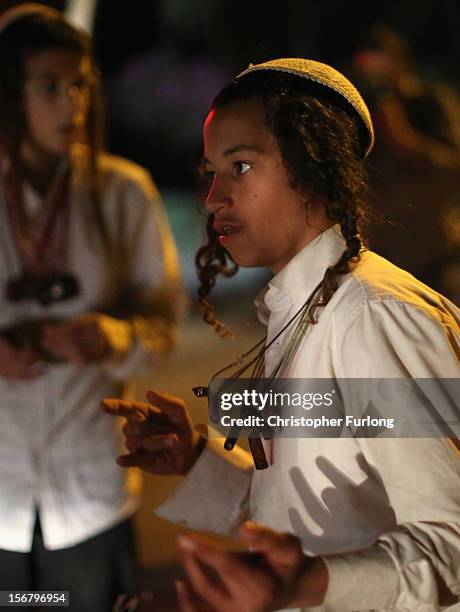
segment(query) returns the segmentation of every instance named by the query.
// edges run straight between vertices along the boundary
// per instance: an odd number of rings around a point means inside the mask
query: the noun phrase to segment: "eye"
[[[234,167],[237,174],[239,175],[243,175],[247,173],[252,167],[253,166],[249,163],[244,161],[238,161],[234,163]]]
[[[42,84],[41,89],[45,95],[52,96],[56,95],[58,91],[58,83],[55,81],[47,81]]]

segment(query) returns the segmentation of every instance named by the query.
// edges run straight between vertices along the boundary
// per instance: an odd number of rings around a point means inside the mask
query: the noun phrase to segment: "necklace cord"
[[[324,279],[322,279],[313,290],[304,303],[268,344],[264,345],[258,352],[255,357],[238,370],[234,374],[219,390],[220,393],[236,380],[254,364],[250,380],[260,379],[264,368],[264,356],[266,352],[281,335],[300,316],[299,320],[286,349],[270,377],[270,383],[281,373],[286,371],[294,356],[309,325],[308,317],[314,298],[323,285]],[[249,444],[256,469],[264,469],[269,466],[261,438],[260,431],[252,430],[249,435]],[[267,336],[265,336],[235,361],[221,369],[211,377],[207,390],[208,397],[211,395],[209,391],[211,384],[219,375],[233,367],[239,365],[261,345],[266,342]],[[232,426],[229,431],[224,443],[224,448],[229,451],[233,449],[237,442],[243,426]],[[211,399],[209,399],[210,422],[218,422],[218,412]],[[249,412],[247,407],[242,409],[240,417],[244,418]],[[267,437],[271,437],[272,432],[267,432]]]

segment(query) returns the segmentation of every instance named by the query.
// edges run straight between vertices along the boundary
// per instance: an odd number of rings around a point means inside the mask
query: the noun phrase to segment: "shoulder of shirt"
[[[119,184],[131,185],[135,188],[139,188],[150,196],[157,194],[156,187],[148,170],[134,162],[125,158],[103,151],[97,155],[97,165],[98,171],[105,182],[115,182]],[[73,153],[76,164],[84,168],[88,161],[88,148],[84,145],[77,145]]]
[[[116,175],[122,179],[139,183],[152,182],[150,174],[146,169],[130,160],[104,152],[98,155],[98,165],[102,173],[107,174]]]
[[[452,309],[457,310],[447,299],[417,279],[412,275],[371,251],[364,251],[359,261],[350,274],[345,277],[336,293],[331,300],[331,314],[336,320],[340,319],[342,323],[352,323],[364,308],[376,309],[381,308],[392,309],[396,314],[408,309],[444,323],[451,319]]]

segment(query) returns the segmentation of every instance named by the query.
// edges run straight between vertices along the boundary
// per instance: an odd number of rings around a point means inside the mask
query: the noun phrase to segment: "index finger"
[[[146,421],[153,414],[161,414],[161,412],[156,408],[145,403],[137,401],[131,401],[113,398],[106,398],[101,401],[101,409],[111,415],[123,417],[133,421]]]

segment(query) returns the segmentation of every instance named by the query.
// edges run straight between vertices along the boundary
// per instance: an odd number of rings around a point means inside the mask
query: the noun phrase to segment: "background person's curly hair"
[[[349,272],[359,259],[362,246],[362,232],[365,219],[367,182],[363,152],[367,138],[364,127],[352,108],[341,96],[322,86],[302,78],[279,72],[262,71],[248,74],[228,85],[216,96],[211,108],[218,108],[243,100],[256,97],[261,99],[265,109],[266,125],[275,136],[292,188],[312,193],[311,200],[323,202],[328,219],[339,224],[346,243],[346,249],[338,261],[327,269],[320,295],[311,312],[313,323],[316,309],[327,304],[338,286],[338,277]],[[209,215],[207,226],[207,243],[199,249],[196,258],[197,273],[200,281],[198,293],[204,320],[222,336],[228,334],[226,327],[216,320],[209,296],[218,275],[231,276],[239,269],[227,251],[219,244],[218,235],[212,228],[213,215]],[[283,205],[280,201],[280,215]]]

